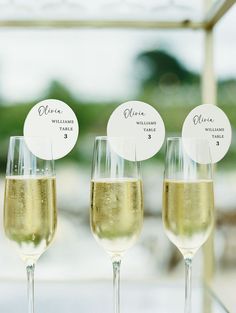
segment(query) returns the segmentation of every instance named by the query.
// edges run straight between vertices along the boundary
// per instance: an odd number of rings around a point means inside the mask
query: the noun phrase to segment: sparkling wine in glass
[[[91,203],[90,220],[92,232],[96,240],[110,256],[113,264],[113,279],[114,301],[114,313],[120,313],[119,285],[120,277],[120,266],[121,260],[126,250],[135,244],[141,232],[143,221],[143,199],[142,182],[140,174],[140,165],[138,161],[129,161],[116,153],[111,144],[109,138],[105,137],[97,137],[95,140],[91,184]],[[135,160],[135,147],[134,142],[132,151],[132,144],[128,143],[122,138],[118,138],[119,144],[125,150],[129,144],[129,150],[133,152],[133,159]]]
[[[166,233],[168,237],[176,246],[182,254],[185,262],[186,273],[185,284],[185,313],[191,313],[191,273],[192,259],[199,248],[205,243],[209,236],[213,227],[214,217],[214,197],[213,190],[212,169],[209,146],[207,141],[201,139],[191,140],[184,143],[181,138],[175,137],[167,139],[164,179],[163,188],[163,222]],[[192,159],[187,152],[191,150]],[[204,160],[204,163],[198,163],[198,160]]]
[[[36,261],[48,247],[54,238],[57,222],[56,197],[56,183],[53,160],[43,160],[36,157],[27,147],[24,137],[10,137],[7,164],[5,186],[4,209],[4,227],[6,236],[16,247],[20,256],[26,264],[27,277],[28,283],[28,313],[34,313],[34,272]],[[38,144],[43,144],[51,150],[50,141],[35,138],[30,140],[38,140]]]

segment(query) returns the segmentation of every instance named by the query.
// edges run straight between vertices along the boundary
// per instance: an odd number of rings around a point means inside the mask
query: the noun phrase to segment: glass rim
[[[95,140],[102,140],[117,139],[121,139],[128,140],[133,139],[134,141],[135,137],[133,136],[108,136],[102,135],[104,136],[95,136]]]
[[[180,137],[176,136],[172,136],[174,137],[167,137],[166,139],[167,141],[174,140],[182,140],[182,137],[178,136]]]
[[[52,145],[52,141],[51,138],[49,138],[45,136],[29,136],[18,135],[14,136],[10,136],[9,139],[11,140],[15,139],[13,140],[25,140],[26,138],[31,139],[42,139],[47,141],[51,143]]]
[[[15,136],[10,136],[10,139],[21,139],[25,137],[21,135],[17,135]]]
[[[192,141],[198,141],[207,142],[209,145],[209,142],[207,138],[197,137],[182,137],[175,136],[171,137],[167,137],[166,140],[167,141],[185,141],[183,140]]]
[[[100,136],[95,136],[95,140],[107,140],[108,138],[108,136],[102,135]]]

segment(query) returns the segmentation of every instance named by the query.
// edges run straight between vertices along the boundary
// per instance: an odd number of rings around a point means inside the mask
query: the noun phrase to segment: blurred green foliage
[[[153,50],[151,51],[146,51],[139,54],[137,58],[137,63],[140,64],[138,68],[142,69],[142,73],[140,73],[140,79],[141,85],[144,89],[150,86],[155,86],[161,83],[167,85],[171,85],[181,83],[193,84],[194,83],[199,83],[200,78],[199,75],[189,70],[174,57],[161,50]]]
[[[180,135],[183,122],[190,110],[201,103],[201,99],[200,76],[185,68],[177,59],[163,51],[154,50],[141,53],[135,60],[135,66],[139,69],[136,77],[139,87],[137,93],[136,100],[148,102],[158,110],[164,120],[167,132],[167,135]],[[74,161],[80,163],[89,164],[91,161],[94,137],[97,135],[105,135],[107,122],[111,113],[120,103],[92,103],[84,102],[77,98],[62,84],[58,81],[52,81],[47,91],[42,95],[41,99],[33,99],[33,101],[28,103],[4,104],[1,99],[0,112],[0,171],[5,171],[7,150],[9,136],[18,135],[22,135],[24,121],[30,109],[39,101],[45,99],[58,99],[67,103],[74,111],[78,118],[80,127],[80,134],[78,142],[76,146],[68,156],[58,162]],[[236,127],[236,80],[230,80],[220,81],[218,84],[218,104],[223,109],[230,119],[235,134]],[[221,164],[231,167],[235,162],[236,158],[236,144],[234,135],[232,145],[229,152]],[[151,160],[154,161],[163,159],[163,154],[164,148],[160,153]]]

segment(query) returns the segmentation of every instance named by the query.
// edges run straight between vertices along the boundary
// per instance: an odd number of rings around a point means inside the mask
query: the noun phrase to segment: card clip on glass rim
[[[43,137],[15,136],[11,136],[9,141],[8,156],[9,156],[7,164],[6,173],[7,176],[12,175],[33,175],[37,176],[39,175],[50,176],[55,176],[55,167],[53,159],[53,154],[51,141],[49,138]],[[51,155],[51,159],[43,159],[36,156],[29,148],[27,143],[28,141],[36,143],[33,145],[36,147],[41,144],[46,145],[48,150]],[[17,153],[19,153],[20,159],[17,164],[14,163],[15,159]],[[28,167],[30,163],[31,167]],[[22,168],[22,163],[24,165]],[[41,168],[41,170],[38,169]]]
[[[110,178],[116,178],[123,175],[118,169],[118,168],[122,171],[124,170],[120,164],[125,164],[126,168],[128,166],[137,168],[137,174],[136,172],[137,177],[140,177],[141,167],[141,162],[136,160],[136,143],[134,137],[110,136],[96,136],[95,139],[94,145],[93,160],[92,168],[96,168],[92,175],[93,178],[100,177],[100,164],[98,167],[94,167],[94,162],[98,162],[99,165],[101,161],[97,160],[97,158],[105,153],[108,157],[104,166],[108,166],[109,161],[112,168],[110,172],[109,171]],[[131,155],[131,159],[127,158],[127,150],[130,157]],[[106,147],[106,151],[102,151],[103,148]],[[101,153],[96,153],[95,157],[94,153],[98,151]],[[99,168],[99,173],[96,172]],[[124,153],[121,153],[123,149]]]
[[[138,162],[137,157],[137,150],[138,138],[133,136],[100,136],[102,137],[97,137],[95,138],[100,138],[108,141],[115,153],[126,160],[131,161]]]
[[[166,142],[177,140],[175,141],[180,141],[185,151],[189,158],[196,162],[200,164],[212,164],[212,158],[210,148],[210,144],[207,138],[199,137],[179,137],[175,136],[173,137],[167,137]]]

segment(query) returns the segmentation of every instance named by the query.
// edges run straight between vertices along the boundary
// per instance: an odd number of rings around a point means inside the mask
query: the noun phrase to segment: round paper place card
[[[65,103],[61,101],[53,99],[48,99],[38,103],[31,109],[26,118],[24,125],[24,136],[29,149],[38,157],[44,159],[58,159],[63,157],[69,153],[77,142],[79,131],[79,125],[75,114],[71,108]],[[51,149],[49,149],[47,144],[39,144],[39,140],[34,140],[34,138],[44,138],[51,142]]]
[[[220,108],[215,105],[209,104],[204,104],[198,106],[191,111],[186,118],[183,125],[182,132],[183,142],[185,145],[187,152],[192,159],[200,163],[209,163],[209,158],[205,152],[205,157],[196,160],[196,153],[194,153],[194,149],[189,148],[194,145],[187,144],[191,142],[191,138],[200,139],[204,139],[208,141],[210,149],[212,163],[216,163],[222,159],[227,152],[229,148],[231,143],[232,133],[231,126],[228,118],[224,112]]]
[[[152,157],[159,151],[164,141],[165,135],[165,128],[164,123],[159,113],[150,105],[146,103],[138,101],[129,101],[122,104],[115,109],[111,115],[107,127],[107,135],[114,150],[120,155],[126,159],[134,161],[134,160],[141,161]],[[125,149],[116,138],[126,138],[128,142],[133,140],[135,144],[135,154],[133,153],[132,144],[127,144]]]

